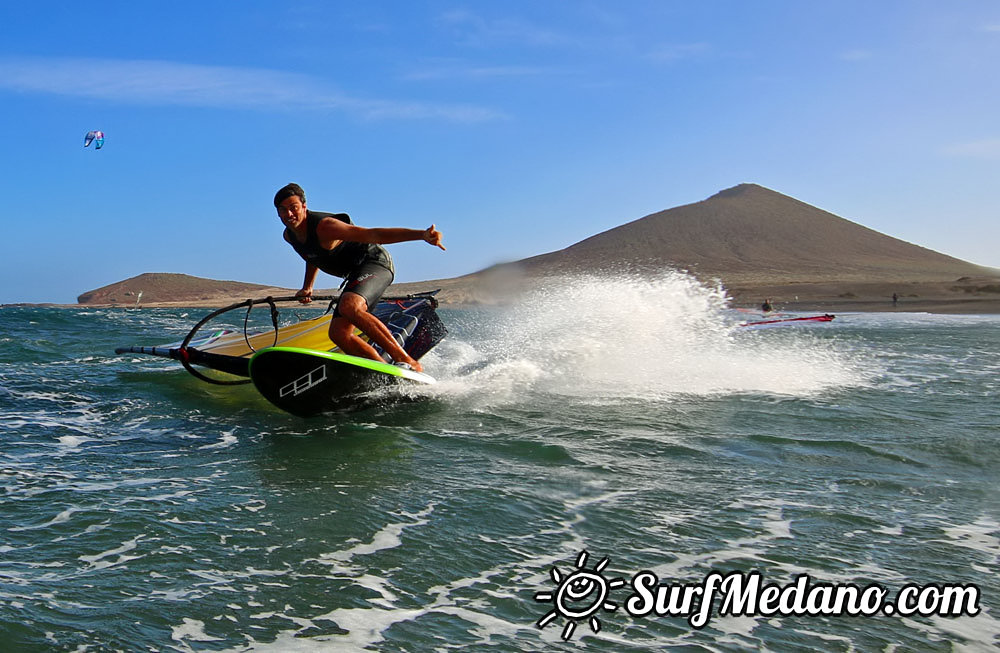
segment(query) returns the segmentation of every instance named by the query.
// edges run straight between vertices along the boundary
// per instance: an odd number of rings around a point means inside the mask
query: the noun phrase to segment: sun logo
[[[556,586],[556,592],[537,592],[533,598],[539,602],[552,602],[555,608],[543,616],[536,624],[538,628],[543,628],[560,616],[567,620],[562,633],[562,639],[568,641],[572,636],[579,621],[587,620],[592,632],[596,634],[601,630],[601,624],[596,615],[602,609],[608,612],[613,612],[618,608],[617,604],[607,601],[610,590],[625,585],[625,581],[619,577],[609,581],[602,573],[610,560],[606,556],[590,571],[586,569],[588,555],[586,551],[581,551],[576,561],[576,570],[565,576],[554,566],[549,573]]]

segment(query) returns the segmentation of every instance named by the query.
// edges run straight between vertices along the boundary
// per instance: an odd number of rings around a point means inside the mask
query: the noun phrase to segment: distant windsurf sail
[[[755,321],[746,321],[736,325],[740,327],[754,329],[776,327],[802,325],[830,322],[835,318],[835,315],[827,314],[811,316],[786,318]]]

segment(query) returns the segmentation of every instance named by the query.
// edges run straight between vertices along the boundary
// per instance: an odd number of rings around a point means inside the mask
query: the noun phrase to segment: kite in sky
[[[84,145],[87,148],[93,141],[95,144],[95,149],[101,149],[104,143],[104,133],[99,130],[93,130],[86,133]]]

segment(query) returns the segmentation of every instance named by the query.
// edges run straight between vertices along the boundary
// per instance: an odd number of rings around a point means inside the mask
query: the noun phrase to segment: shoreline
[[[699,279],[706,288],[723,287],[729,307],[757,310],[767,298],[776,310],[810,313],[866,312],[888,312],[985,315],[1000,314],[1000,277],[965,277],[949,280],[924,280],[846,279],[829,276],[806,279],[759,275],[751,277],[732,275]],[[141,281],[120,282],[107,291],[91,294],[84,303],[24,302],[12,304],[0,304],[0,308],[29,306],[79,309],[114,308],[133,310],[137,308],[170,308],[217,309],[255,298],[293,296],[297,290],[279,287],[202,279],[180,275],[151,275]],[[488,308],[513,304],[521,292],[556,286],[569,277],[560,275],[530,278],[523,275],[495,274],[392,284],[383,295],[389,297],[434,291],[441,308]],[[338,288],[314,289],[316,295],[338,295]],[[137,304],[140,283],[147,288],[146,300]],[[894,305],[893,294],[899,299]]]
[[[775,312],[822,313],[923,313],[949,315],[1000,315],[1000,298],[966,299],[931,299],[901,298],[895,306],[884,299],[839,299],[803,299],[787,301],[772,300]],[[74,310],[103,309],[137,310],[159,308],[218,309],[243,300],[224,299],[171,302],[151,302],[133,306],[116,303],[98,304],[20,303],[0,304],[0,309],[17,308],[52,308]],[[461,301],[457,302],[441,302],[440,309],[469,309],[503,307],[503,304],[480,302]],[[741,301],[731,301],[729,308],[758,310],[760,304]],[[323,308],[324,301],[308,308]]]
[[[839,313],[922,313],[948,315],[1000,315],[1000,300],[985,299],[983,300],[914,300],[900,301],[894,306],[884,300],[860,301],[855,300],[831,301],[808,301],[776,302],[775,311],[813,313],[830,313],[835,315]]]

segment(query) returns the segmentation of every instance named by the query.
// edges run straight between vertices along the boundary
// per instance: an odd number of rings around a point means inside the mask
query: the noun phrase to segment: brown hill
[[[743,184],[720,192],[706,200],[655,213],[601,233],[559,251],[526,259],[517,264],[530,271],[568,271],[629,268],[643,270],[671,267],[688,270],[700,277],[721,277],[727,284],[829,280],[852,281],[942,281],[997,272],[891,237],[756,184]]]
[[[144,273],[134,277],[83,293],[76,300],[81,304],[96,304],[132,306],[136,304],[141,293],[141,304],[145,305],[166,303],[170,304],[203,305],[207,303],[219,303],[226,304],[246,297],[273,294],[274,288],[262,285],[231,281],[220,281],[173,273]]]

